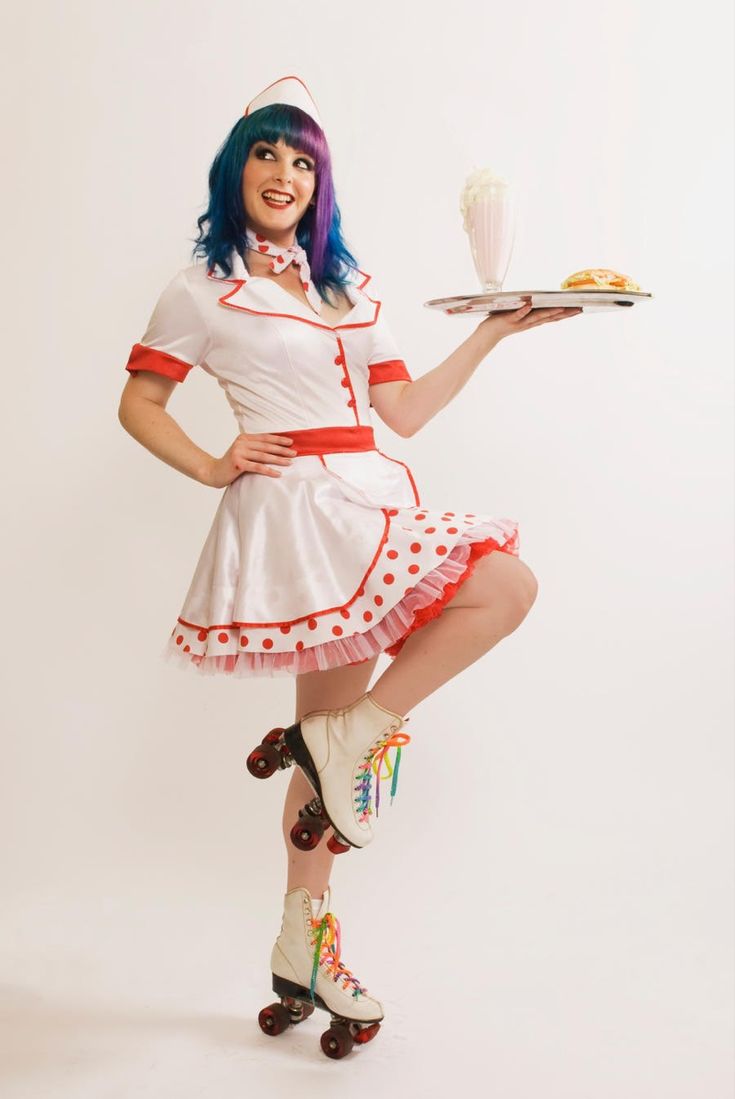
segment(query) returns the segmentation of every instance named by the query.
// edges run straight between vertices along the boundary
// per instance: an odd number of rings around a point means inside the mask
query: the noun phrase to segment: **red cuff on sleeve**
[[[413,381],[404,360],[397,359],[371,364],[369,367],[369,383],[370,385],[399,380]]]
[[[138,370],[145,370],[160,374],[183,383],[192,365],[167,353],[143,345],[138,343],[133,346],[126,368],[134,377]]]

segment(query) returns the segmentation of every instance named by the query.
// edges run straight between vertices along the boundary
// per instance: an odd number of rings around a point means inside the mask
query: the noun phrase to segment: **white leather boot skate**
[[[325,892],[317,917],[313,916],[311,896],[306,888],[298,887],[285,894],[282,927],[271,954],[272,987],[282,1000],[260,1011],[258,1022],[266,1034],[275,1035],[282,1032],[290,1023],[297,1023],[308,1017],[316,1006],[329,1011],[332,1017],[331,1027],[321,1037],[322,1050],[336,1060],[349,1052],[354,1042],[363,1043],[374,1037],[384,1016],[382,1005],[372,997],[340,959],[341,937],[339,922],[330,911],[331,894],[329,889]]]
[[[305,774],[321,803],[321,817],[334,828],[337,838],[354,847],[363,848],[373,839],[371,794],[372,778],[376,774],[375,791],[376,814],[379,806],[381,770],[390,748],[396,748],[395,766],[387,772],[393,777],[391,795],[395,793],[402,746],[410,742],[410,736],[399,731],[409,720],[381,706],[367,693],[343,709],[314,711],[286,730],[283,735],[288,750]],[[310,803],[301,813],[301,823],[294,826],[292,837],[297,846],[308,849],[316,845],[321,835],[315,839],[309,832],[320,806],[312,808]],[[301,824],[303,843],[298,842]]]

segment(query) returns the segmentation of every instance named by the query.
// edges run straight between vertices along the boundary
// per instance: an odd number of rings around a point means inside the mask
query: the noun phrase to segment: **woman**
[[[261,1012],[260,1025],[270,1034],[306,1016],[311,1002],[327,1008],[338,1021],[322,1038],[324,1051],[336,1058],[375,1033],[384,1012],[339,959],[339,925],[330,910],[329,879],[334,853],[371,842],[382,766],[394,748],[394,786],[408,711],[516,629],[534,602],[537,586],[532,571],[518,558],[518,525],[512,520],[423,508],[409,467],[375,449],[370,407],[400,436],[412,436],[456,395],[489,352],[503,337],[580,311],[530,309],[487,317],[449,358],[414,382],[385,322],[380,302],[342,238],[326,140],[314,101],[300,79],[287,76],[255,97],[224,143],[209,170],[210,197],[193,254],[206,259],[179,271],[160,297],[144,335],[131,352],[119,416],[126,430],[164,462],[205,484],[225,490],[165,653],[204,674],[293,675],[296,679],[296,723],[287,730],[274,730],[247,763],[262,778],[296,761],[282,819],[290,863],[282,929],[272,953],[273,986],[282,1001]],[[165,410],[170,394],[195,365],[212,375],[224,389],[241,431],[220,459],[198,448]],[[380,651],[395,658],[371,689],[367,688]]]

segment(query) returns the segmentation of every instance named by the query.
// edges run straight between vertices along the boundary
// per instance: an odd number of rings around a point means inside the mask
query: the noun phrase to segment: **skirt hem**
[[[440,615],[446,605],[465,581],[471,576],[479,559],[495,550],[519,556],[519,532],[516,524],[505,542],[486,536],[485,523],[464,531],[464,537],[438,567],[425,575],[383,618],[367,631],[336,639],[308,648],[283,652],[241,652],[230,654],[201,656],[184,652],[170,636],[161,653],[162,658],[182,669],[192,669],[200,675],[267,676],[292,675],[362,663],[384,652],[392,658],[398,654],[406,640],[417,630]]]

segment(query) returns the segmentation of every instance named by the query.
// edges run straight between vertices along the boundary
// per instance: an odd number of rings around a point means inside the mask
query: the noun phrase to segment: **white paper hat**
[[[263,107],[275,104],[286,104],[298,107],[311,117],[323,129],[315,102],[304,82],[296,76],[287,76],[276,81],[268,86],[249,102],[243,115],[248,116]]]

